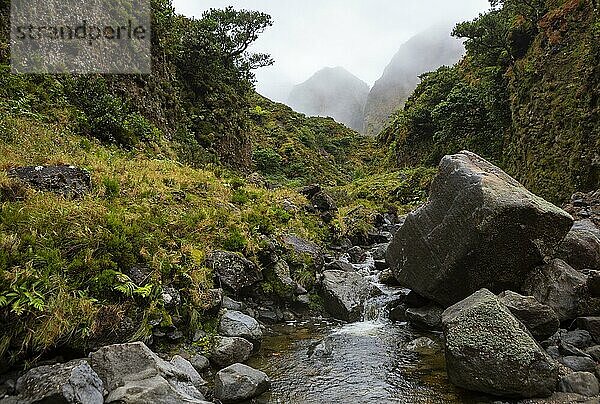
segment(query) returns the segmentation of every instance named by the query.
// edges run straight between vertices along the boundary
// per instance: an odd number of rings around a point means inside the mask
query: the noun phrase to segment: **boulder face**
[[[79,403],[100,404],[104,403],[103,394],[103,383],[97,374],[93,371],[85,360],[77,360],[63,364],[59,364],[34,368],[17,380],[16,389],[18,394],[17,401],[24,403],[42,402],[55,403]]]
[[[584,269],[595,270],[600,270],[600,238],[589,229],[585,228],[581,223],[576,223],[560,245],[557,256],[558,258],[562,259],[575,269],[579,271]]]
[[[519,290],[524,279],[534,268],[542,263],[544,257],[551,254],[571,228],[573,220],[568,213],[531,193],[515,180],[501,170],[474,153],[464,151],[458,154],[444,157],[439,165],[439,172],[433,183],[429,199],[426,204],[409,215],[403,225],[396,234],[387,252],[387,259],[399,282],[445,307],[455,303],[484,287],[497,293],[507,290]]]
[[[523,291],[534,297],[540,302],[552,308],[556,313],[560,321],[577,318],[580,305],[587,293],[586,284],[587,280],[585,276],[572,268],[562,260],[556,259],[549,263],[535,269],[528,277],[523,286]]]
[[[356,321],[360,320],[364,306],[365,301],[372,297],[375,297],[383,294],[378,288],[371,284],[361,275],[355,272],[332,271],[324,271],[322,283],[322,293],[325,303],[325,307],[328,312],[336,318],[346,321]]]
[[[240,292],[245,288],[249,287],[262,280],[263,276],[259,268],[251,261],[234,253],[225,251],[213,251],[207,258],[207,265],[214,270],[218,279],[222,284],[236,293]]]
[[[31,166],[15,168],[8,171],[8,176],[19,180],[26,183],[37,190],[52,192],[67,197],[81,197],[91,190],[91,176],[88,171],[72,166]]]
[[[459,387],[494,395],[512,397],[543,397],[550,396],[556,385],[558,376],[558,368],[556,364],[536,342],[522,324],[510,312],[493,293],[483,288],[466,299],[445,310],[442,317],[445,340],[445,349],[447,370],[450,381]]]
[[[259,323],[253,318],[240,312],[232,310],[227,310],[221,317],[219,325],[219,333],[228,337],[238,337],[246,339],[254,343],[259,343],[262,339],[263,335]]]
[[[270,380],[266,374],[262,372],[245,365],[237,363],[230,366],[218,372],[215,378],[215,397],[224,403],[234,403],[250,399],[259,395],[270,389]]]
[[[105,402],[137,403],[146,402],[166,403],[170,402],[203,403],[204,397],[201,391],[205,389],[205,382],[189,362],[180,357],[175,357],[172,362],[167,362],[156,355],[145,344],[138,342],[134,343],[106,346],[90,354],[90,361],[92,369],[98,374],[109,394]]]
[[[502,302],[511,312],[516,318],[522,322],[537,340],[543,340],[547,339],[556,333],[559,329],[560,323],[557,315],[551,307],[540,303],[533,296],[522,296],[514,292],[507,291],[498,296]]]

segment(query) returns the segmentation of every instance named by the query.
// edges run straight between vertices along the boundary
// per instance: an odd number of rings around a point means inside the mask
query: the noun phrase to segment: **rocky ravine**
[[[280,241],[299,252],[311,254],[320,270],[320,292],[327,310],[337,319],[353,322],[364,316],[365,303],[383,293],[360,273],[361,264],[370,274],[379,273],[381,282],[412,289],[399,289],[387,302],[390,319],[423,329],[443,332],[448,379],[458,387],[495,396],[551,403],[597,402],[599,393],[600,327],[600,192],[586,195],[578,193],[564,211],[534,195],[502,171],[473,153],[463,152],[443,159],[428,202],[404,219],[388,215],[380,217],[377,231],[368,235],[369,252],[347,240],[327,254],[308,241],[289,235]],[[101,347],[86,358],[37,367],[1,385],[4,403],[58,402],[63,403],[172,403],[241,402],[259,396],[270,388],[269,375],[243,364],[258,350],[263,338],[264,325],[258,322],[277,322],[297,318],[299,311],[255,301],[250,297],[238,302],[223,293],[235,297],[259,283],[264,275],[253,262],[230,252],[214,251],[207,259],[223,289],[215,289],[215,309],[220,311],[216,332],[204,355],[182,351],[178,355],[156,354],[141,342]],[[290,306],[308,304],[306,292],[291,280],[285,264],[274,251],[268,258],[269,270],[290,290]],[[302,189],[315,209],[327,216],[336,209],[334,201],[318,186]],[[422,337],[409,344],[415,352],[428,349],[433,341]],[[165,291],[165,300],[177,299],[176,293]]]

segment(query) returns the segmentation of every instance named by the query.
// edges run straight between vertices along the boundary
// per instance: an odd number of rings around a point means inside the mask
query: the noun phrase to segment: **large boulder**
[[[63,364],[58,364],[34,368],[17,380],[16,389],[18,396],[15,402],[26,403],[37,403],[100,404],[104,403],[103,394],[103,385],[102,381],[85,360],[76,360]]]
[[[210,353],[210,360],[220,368],[223,368],[231,365],[237,363],[245,362],[251,356],[253,349],[253,344],[244,338],[236,337],[216,337]]]
[[[527,274],[542,262],[544,257],[551,254],[571,228],[573,220],[569,214],[530,192],[503,171],[473,153],[465,151],[458,154],[444,157],[439,165],[439,172],[432,185],[430,196],[426,204],[409,215],[400,230],[396,233],[387,253],[387,259],[400,283],[446,307],[485,287],[497,293],[507,290],[518,290]]]
[[[207,263],[209,267],[213,269],[220,283],[236,293],[240,292],[245,288],[252,286],[263,279],[260,269],[251,261],[235,253],[224,251],[214,251],[207,256]]]
[[[160,358],[141,342],[113,345],[104,347],[90,354],[90,365],[100,378],[109,394],[106,402],[115,402],[134,403],[147,402],[166,403],[171,402],[202,403],[204,399],[202,392],[206,384],[191,364],[181,357],[177,357],[170,363]]]
[[[234,364],[219,371],[215,378],[215,387],[214,396],[224,403],[234,403],[244,401],[260,395],[270,389],[270,380],[266,374],[243,364]]]
[[[467,389],[500,396],[531,397],[543,397],[551,395],[558,379],[558,368],[556,364],[536,342],[523,324],[519,322],[494,294],[483,288],[464,300],[445,310],[442,317],[445,340],[445,349],[448,377],[453,384]]]
[[[537,340],[546,340],[558,331],[560,323],[557,315],[551,307],[540,303],[533,296],[523,296],[511,291],[506,291],[498,296],[501,301],[511,312],[516,318],[522,322]]]
[[[524,283],[522,288],[525,293],[534,297],[540,302],[552,308],[556,313],[560,321],[563,321],[576,318],[579,313],[579,308],[585,298],[587,293],[586,282],[587,280],[585,276],[572,268],[562,260],[556,259],[549,263],[536,268],[528,277]]]
[[[369,299],[383,294],[382,291],[370,283],[362,276],[356,272],[334,271],[324,271],[321,287],[326,310],[334,317],[345,321],[356,321],[360,320],[364,306],[365,301]]]
[[[595,234],[592,230],[587,227],[586,222],[576,222],[571,230],[560,245],[556,256],[566,262],[575,269],[579,271],[585,269],[600,270],[600,237]]]
[[[256,344],[262,340],[263,335],[259,323],[252,317],[238,311],[231,310],[227,310],[221,317],[218,330],[221,335],[229,337],[240,337],[248,340]]]
[[[588,331],[591,336],[596,343],[600,343],[600,317],[582,317],[577,319],[577,327],[582,330]]]

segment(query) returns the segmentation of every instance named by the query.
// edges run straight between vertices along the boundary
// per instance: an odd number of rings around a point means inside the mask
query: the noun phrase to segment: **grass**
[[[61,119],[48,121],[6,114],[1,124],[10,133],[19,134],[0,142],[0,193],[3,197],[0,215],[0,320],[8,331],[0,339],[0,355],[14,360],[63,346],[84,350],[88,341],[104,339],[102,333],[117,327],[124,316],[130,317],[140,326],[130,338],[145,339],[151,331],[150,319],[159,316],[167,321],[174,316],[185,318],[189,326],[205,308],[207,290],[214,286],[212,271],[203,265],[206,254],[214,248],[238,251],[255,260],[263,238],[290,232],[322,243],[328,233],[320,227],[318,218],[299,209],[290,213],[281,208],[286,200],[297,206],[306,205],[305,198],[289,188],[269,190],[248,184],[238,174],[219,167],[195,169],[171,160],[152,158],[143,150],[126,151],[74,135]],[[36,192],[7,177],[4,170],[17,166],[67,163],[90,170],[94,187],[88,195],[78,200],[69,200],[50,193]],[[179,290],[184,301],[181,307],[170,311],[164,308],[160,299],[160,292],[164,286],[172,286]],[[146,285],[136,285],[126,274],[134,266],[147,268],[150,274]],[[112,317],[104,315],[107,311],[120,312]]]

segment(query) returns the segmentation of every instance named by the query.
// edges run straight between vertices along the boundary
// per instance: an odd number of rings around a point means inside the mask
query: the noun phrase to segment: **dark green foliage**
[[[600,188],[600,171],[597,152],[600,141],[598,110],[598,95],[600,88],[598,77],[599,33],[592,28],[598,24],[598,15],[593,9],[591,0],[576,0],[549,2],[540,0],[522,1],[492,1],[493,9],[473,21],[457,24],[453,34],[466,39],[467,56],[453,68],[444,67],[426,75],[402,111],[398,112],[379,138],[389,148],[391,159],[403,166],[419,164],[435,165],[443,155],[468,149],[485,157],[504,168],[532,190],[551,200],[562,201],[578,190],[584,191]]]

